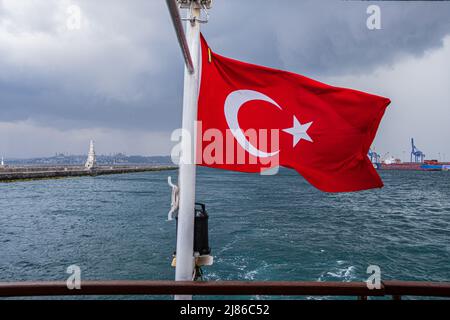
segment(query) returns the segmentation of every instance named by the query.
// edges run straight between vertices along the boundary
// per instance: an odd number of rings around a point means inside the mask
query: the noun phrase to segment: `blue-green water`
[[[385,185],[384,189],[344,194],[326,194],[314,189],[293,171],[283,170],[277,176],[263,176],[198,168],[197,200],[206,203],[210,216],[210,242],[216,264],[205,269],[206,280],[280,280],[363,281],[367,278],[366,267],[373,264],[381,266],[382,279],[450,281],[450,172],[381,172]],[[0,184],[0,281],[39,280],[66,280],[66,267],[75,263],[82,268],[82,279],[174,279],[174,270],[170,267],[171,255],[175,246],[175,223],[166,221],[170,200],[170,190],[167,184],[167,175],[176,175],[175,171],[146,173]]]

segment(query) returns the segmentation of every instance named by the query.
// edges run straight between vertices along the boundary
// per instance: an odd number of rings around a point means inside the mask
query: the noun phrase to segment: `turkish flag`
[[[197,163],[204,166],[244,172],[262,172],[273,167],[282,166],[294,169],[313,185],[322,191],[331,192],[346,192],[382,187],[383,183],[367,155],[385,110],[390,103],[390,99],[354,90],[330,86],[297,74],[246,63],[223,57],[211,51],[202,35],[201,44],[202,61],[201,80],[198,105]]]

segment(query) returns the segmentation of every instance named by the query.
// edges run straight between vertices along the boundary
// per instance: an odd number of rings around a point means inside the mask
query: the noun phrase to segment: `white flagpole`
[[[184,42],[184,35],[180,27],[181,21],[179,15],[178,9],[174,0],[167,0],[167,2],[182,50],[186,62],[184,80],[183,113],[182,123],[183,135],[181,143],[181,156],[179,168],[179,189],[180,187],[176,254],[176,281],[193,281],[194,267],[195,262],[193,248],[194,243],[195,195],[196,176],[195,153],[195,143],[196,139],[195,122],[197,119],[197,109],[199,85],[200,24],[198,20],[200,17],[200,7],[196,1],[190,1],[190,15],[191,21],[187,21],[186,37]],[[191,300],[193,296],[187,295],[176,295],[175,300]]]

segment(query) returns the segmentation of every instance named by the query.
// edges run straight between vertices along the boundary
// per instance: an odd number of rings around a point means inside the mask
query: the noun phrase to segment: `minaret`
[[[94,168],[96,164],[96,157],[94,147],[94,142],[92,139],[90,142],[90,146],[87,160],[85,164],[85,168],[90,170]]]

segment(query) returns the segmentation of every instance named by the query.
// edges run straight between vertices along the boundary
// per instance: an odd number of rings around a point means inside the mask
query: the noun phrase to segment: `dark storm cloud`
[[[150,87],[142,87],[146,94],[137,100],[123,101],[93,94],[76,92],[70,90],[56,89],[52,86],[31,85],[27,86],[16,84],[0,82],[0,102],[2,106],[0,110],[0,119],[4,122],[11,122],[25,120],[30,120],[48,126],[64,129],[70,129],[96,127],[107,127],[128,129],[141,128],[162,131],[168,130],[167,126],[171,124],[175,125],[181,121],[180,107],[181,97],[173,92],[182,92],[182,85],[162,76],[159,80],[166,82]],[[149,78],[143,81],[148,84]]]
[[[356,72],[366,73],[380,65],[393,63],[405,55],[422,55],[425,50],[442,46],[442,38],[450,32],[450,3],[432,3],[402,2],[390,3],[380,2],[336,1],[261,1],[225,1],[217,4],[213,12],[212,22],[208,27],[207,31],[211,36],[210,42],[214,42],[215,48],[234,57],[257,63],[315,75],[331,75]],[[367,17],[366,10],[371,3],[381,7],[382,30],[371,31],[366,26]]]

